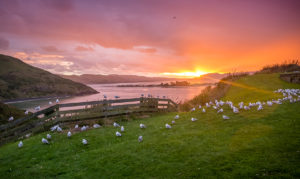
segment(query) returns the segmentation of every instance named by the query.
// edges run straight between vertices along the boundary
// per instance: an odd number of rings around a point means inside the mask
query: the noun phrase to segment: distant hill
[[[114,74],[108,75],[100,75],[88,74],[84,74],[82,75],[61,75],[61,77],[72,80],[73,81],[86,84],[97,84],[116,83],[126,83],[145,82],[165,81],[171,81],[176,80],[175,78],[171,78],[155,77],[149,77],[133,75],[118,75]]]
[[[22,98],[40,97],[47,96],[53,96],[76,95],[80,95],[98,93],[95,90],[85,85],[63,78],[59,76],[38,68],[32,66],[27,64],[16,58],[0,54],[0,100],[4,100]]]
[[[208,74],[200,76],[202,77],[188,79],[186,78],[174,78],[154,77],[149,77],[133,75],[114,75],[116,74],[108,75],[96,75],[92,74],[74,75],[60,75],[61,77],[72,80],[73,81],[86,84],[96,84],[117,83],[126,83],[147,82],[151,82],[172,81],[188,81],[192,83],[214,83],[218,81],[222,78],[226,76],[225,74],[214,73],[210,73]]]
[[[215,83],[217,82],[221,79],[227,76],[228,74],[213,73],[209,73],[207,74],[201,75],[200,77],[194,78],[187,80],[188,81],[192,83]]]

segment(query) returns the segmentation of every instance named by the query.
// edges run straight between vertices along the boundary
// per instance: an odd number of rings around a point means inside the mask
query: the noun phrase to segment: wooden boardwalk
[[[103,118],[114,116],[118,116],[130,114],[134,113],[161,112],[168,112],[177,111],[177,104],[170,99],[152,98],[145,98],[143,97],[141,98],[106,100],[96,101],[73,103],[57,104],[44,109],[22,118],[12,121],[7,124],[0,126],[0,145],[4,144],[10,141],[16,140],[20,137],[25,136],[26,134],[42,132],[48,130],[52,126],[61,123]]]

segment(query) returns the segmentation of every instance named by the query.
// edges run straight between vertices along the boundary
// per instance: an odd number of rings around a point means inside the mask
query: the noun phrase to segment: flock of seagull
[[[238,103],[237,107],[233,105],[233,102],[229,101],[223,102],[225,101],[219,100],[215,100],[215,102],[209,102],[204,104],[206,105],[203,106],[199,105],[198,108],[200,110],[204,113],[206,112],[206,109],[211,108],[215,109],[217,113],[223,113],[224,111],[222,107],[226,105],[227,105],[232,109],[233,113],[238,113],[243,110],[249,110],[252,108],[256,108],[258,112],[259,111],[263,110],[265,105],[266,106],[271,106],[274,104],[281,104],[285,101],[290,101],[288,102],[292,103],[300,101],[300,89],[279,89],[273,92],[276,93],[282,93],[283,97],[276,100],[273,99],[265,102],[258,101],[253,103],[251,102],[247,104],[243,102]],[[118,123],[114,122],[113,125],[116,128],[120,128],[120,132],[116,131],[115,135],[118,137],[122,137],[122,132],[126,131],[125,130],[124,126],[120,126]],[[48,140],[51,140],[51,135],[47,133],[46,138],[42,138],[42,143],[45,144],[50,144]],[[50,128],[53,133],[54,131],[61,132],[63,131],[61,127],[58,125],[56,125]],[[90,126],[82,126],[79,131],[86,131],[89,127]],[[175,119],[170,123],[175,124],[175,120],[179,119],[180,117],[181,116],[177,115],[173,118]],[[87,146],[88,142],[86,139],[82,139],[82,144]],[[170,124],[166,123],[165,126],[166,129],[171,129],[172,127]],[[147,125],[143,124],[139,124],[141,129],[145,129]],[[138,142],[142,142],[143,140],[143,136],[139,136],[138,138]],[[93,128],[99,128],[102,127],[98,124],[95,124],[94,123]],[[225,115],[222,115],[222,118],[226,120],[231,118]],[[69,139],[72,135],[71,131],[68,131],[67,136]],[[23,147],[23,143],[21,140],[18,145],[19,148]],[[197,121],[197,118],[192,117],[191,120],[193,122]],[[79,124],[75,124],[75,129],[79,128]],[[190,110],[192,111],[196,111],[196,107],[195,107]]]

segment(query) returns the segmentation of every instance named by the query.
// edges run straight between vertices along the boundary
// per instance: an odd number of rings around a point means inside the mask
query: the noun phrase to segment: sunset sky
[[[0,53],[17,57],[30,64],[50,71],[54,73],[67,74],[130,74],[152,76],[165,76],[182,75],[191,76],[211,72],[254,71],[267,64],[279,63],[289,59],[298,59],[300,55],[300,0],[294,0],[104,0],[100,1],[88,0],[0,0]]]

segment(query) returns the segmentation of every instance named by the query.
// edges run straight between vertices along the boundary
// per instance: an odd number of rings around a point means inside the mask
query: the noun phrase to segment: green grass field
[[[248,111],[242,111],[238,114],[234,114],[228,107],[224,107],[224,114],[229,116],[230,120],[222,120],[222,114],[216,114],[215,109],[208,109],[206,114],[199,111],[184,113],[179,113],[180,117],[170,130],[164,127],[165,123],[170,124],[176,114],[172,113],[166,114],[157,114],[149,118],[120,123],[126,127],[122,137],[115,137],[116,128],[109,126],[74,134],[69,140],[65,133],[52,133],[51,145],[45,145],[41,144],[41,138],[46,136],[46,133],[39,134],[23,141],[25,146],[19,150],[17,146],[18,142],[0,147],[0,170],[1,178],[43,178],[47,177],[68,178],[205,178],[244,178],[275,177],[296,178],[300,176],[300,103],[286,103],[269,107],[265,106],[263,111],[256,111],[256,107]],[[230,89],[224,100],[231,100],[236,103],[241,101],[248,102],[254,102],[258,100],[277,99],[278,95],[271,91],[280,88],[300,88],[300,85],[286,83],[280,80],[277,74],[261,74],[243,78],[237,81]],[[85,146],[80,142],[84,137],[90,143]],[[143,130],[138,127],[140,123],[146,124],[147,128]],[[138,135],[143,135],[144,141],[139,144]],[[199,118],[196,122],[191,122],[191,117]]]

